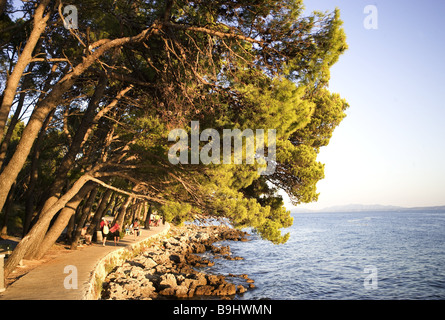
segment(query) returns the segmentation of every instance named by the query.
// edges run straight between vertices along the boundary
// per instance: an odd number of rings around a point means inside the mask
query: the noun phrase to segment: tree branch
[[[163,25],[169,27],[182,30],[186,30],[204,33],[207,34],[219,37],[220,38],[232,38],[236,39],[243,40],[253,43],[264,44],[264,42],[253,38],[238,34],[219,31],[210,29],[203,27],[187,26],[189,25],[178,24],[170,22],[164,22]]]
[[[165,200],[149,196],[130,192],[114,187],[98,179],[93,177],[92,177],[88,180],[95,182],[104,187],[117,192],[123,194],[130,196],[134,198],[138,198],[156,202],[160,204],[165,204],[166,202]]]

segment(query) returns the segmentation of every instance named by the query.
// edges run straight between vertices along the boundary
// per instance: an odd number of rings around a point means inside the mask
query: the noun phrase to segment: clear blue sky
[[[349,102],[350,108],[347,112],[347,117],[336,130],[329,145],[321,150],[318,159],[325,164],[325,179],[316,184],[320,194],[318,203],[298,207],[319,209],[334,205],[341,205],[353,203],[416,206],[445,205],[445,1],[431,0],[421,1],[383,0],[379,1],[353,0],[305,0],[306,10],[332,11],[338,6],[344,24],[349,49],[331,70],[330,90],[338,93]],[[368,5],[375,5],[378,11],[378,28],[370,31],[364,27],[363,22],[367,15],[363,9]]]

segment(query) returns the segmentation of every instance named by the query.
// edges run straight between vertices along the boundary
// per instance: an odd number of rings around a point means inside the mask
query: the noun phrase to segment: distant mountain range
[[[418,207],[402,207],[398,206],[378,205],[348,204],[350,205],[344,205],[328,207],[323,209],[317,210],[294,208],[289,210],[293,213],[299,213],[322,212],[366,212],[373,211],[371,212],[380,211],[386,211],[388,212],[395,211],[399,212],[404,211],[445,211],[445,206],[440,206]]]

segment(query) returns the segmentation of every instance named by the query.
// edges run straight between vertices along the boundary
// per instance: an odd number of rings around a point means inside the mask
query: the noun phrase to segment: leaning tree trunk
[[[91,175],[85,174],[75,182],[73,186],[49,209],[41,215],[39,219],[24,238],[19,242],[9,258],[8,259],[5,264],[5,277],[11,273],[28,251],[34,242],[39,241],[45,234],[51,221],[55,214],[65,206],[68,201],[76,195],[87,181],[91,179]]]
[[[66,227],[66,236],[65,240],[66,244],[70,244],[72,240],[73,235],[75,226],[75,222],[78,209],[76,206],[76,210],[75,210],[70,218]]]
[[[133,223],[135,218],[136,199],[133,198],[131,204],[132,205],[128,208],[127,209],[123,219],[122,218],[122,223],[128,220],[132,222],[130,223]]]
[[[152,213],[152,206],[150,203],[149,207],[145,222],[145,227],[146,229],[150,229],[150,221]]]
[[[12,116],[10,121],[6,132],[0,145],[0,168],[2,168],[3,167],[5,163],[8,146],[10,142],[16,125],[17,125],[25,99],[26,95],[26,92],[22,92],[20,95],[14,115]]]
[[[76,230],[72,239],[70,249],[72,250],[76,250],[77,248],[78,241],[80,238],[83,226],[85,223],[87,219],[90,212],[98,191],[97,187],[92,190],[91,191],[89,196],[81,211],[81,215],[79,221],[78,221]]]
[[[121,227],[127,212],[127,209],[129,205],[133,199],[133,197],[129,196],[121,206],[120,210],[116,218],[114,219],[114,223],[118,223]]]
[[[17,176],[23,167],[27,159],[34,142],[44,122],[48,115],[57,105],[60,101],[62,94],[68,90],[74,82],[74,78],[70,81],[65,81],[62,85],[54,87],[51,92],[33,112],[29,121],[23,132],[21,139],[12,157],[0,175],[0,210],[2,209],[8,193]]]
[[[27,70],[20,87],[20,93],[15,111],[9,123],[8,128],[1,142],[0,149],[0,167],[3,168],[5,159],[8,147],[14,131],[15,127],[19,121],[19,119],[27,94],[27,90],[32,89],[33,82],[32,81],[33,75],[32,71],[35,65],[35,62],[31,62],[28,66]],[[51,73],[45,81],[43,87],[40,89],[44,92],[47,92],[50,88],[50,84],[56,69],[55,70],[56,65],[54,65],[51,70]],[[36,50],[35,55],[40,53],[42,39],[38,42]],[[40,95],[43,96],[43,94]]]
[[[48,116],[45,120],[34,146],[30,168],[30,178],[28,188],[25,193],[25,216],[23,226],[23,231],[22,236],[25,236],[29,230],[33,216],[35,200],[36,198],[34,190],[38,179],[38,172],[40,161],[40,153],[42,145],[46,130],[53,117],[55,110],[53,110]]]
[[[144,201],[140,201],[142,202],[139,202],[137,210],[137,214],[136,215],[139,220],[144,220],[142,219],[144,216]]]
[[[16,186],[15,182],[14,184],[10,191],[6,202],[4,207],[3,216],[3,224],[1,228],[0,235],[1,236],[7,236],[7,233],[9,218],[11,211],[12,208],[14,195],[16,187]]]
[[[106,77],[102,75],[94,93],[84,114],[80,125],[77,129],[71,144],[68,150],[57,169],[56,176],[48,192],[47,198],[44,203],[41,210],[43,212],[52,206],[57,200],[64,186],[66,176],[71,168],[73,167],[75,161],[75,157],[79,152],[82,144],[85,138],[85,135],[92,123],[92,119],[94,118],[94,114],[97,107],[106,87],[107,81]]]
[[[109,207],[111,203],[110,198],[113,192],[112,190],[108,189],[106,189],[103,195],[99,205],[86,232],[87,235],[89,235],[93,236],[94,232],[95,230],[96,232],[96,227],[99,223],[99,222],[103,215]]]
[[[146,221],[147,216],[148,212],[148,206],[147,208],[148,203],[145,201],[143,202],[142,203],[142,211],[143,209],[142,220],[145,221]]]
[[[39,247],[38,251],[35,255],[36,259],[41,259],[46,253],[54,244],[62,233],[65,228],[76,211],[77,208],[81,202],[88,193],[94,186],[94,183],[86,183],[81,189],[65,206],[61,211],[58,216],[56,220],[46,234],[44,239]]]
[[[81,145],[85,138],[85,134],[93,121],[89,118],[94,118],[94,114],[107,83],[107,79],[103,76],[102,76],[90,102],[85,114],[83,117],[81,124],[77,130],[72,143],[67,153],[58,168],[55,179],[48,193],[48,197],[44,203],[40,212],[44,212],[50,208],[53,204],[57,202],[66,180],[66,176],[68,172],[73,166],[76,154],[78,154]],[[33,244],[33,247],[29,248],[30,252],[26,254],[26,258],[30,259],[34,257],[34,253],[38,251],[40,244],[38,241]]]
[[[118,205],[118,204],[121,200],[121,197],[118,195],[117,194],[114,198],[112,211],[111,212],[111,216],[115,217],[116,216],[116,212]]]
[[[44,16],[45,10],[50,1],[48,0],[43,0],[37,7],[34,14],[32,30],[26,42],[26,44],[17,61],[12,72],[8,78],[2,97],[3,97],[0,107],[0,142],[2,140],[7,119],[21,79],[26,68],[32,59],[33,52],[39,40],[41,35],[44,31],[51,13],[50,11]],[[0,210],[3,206],[3,203],[1,203]]]

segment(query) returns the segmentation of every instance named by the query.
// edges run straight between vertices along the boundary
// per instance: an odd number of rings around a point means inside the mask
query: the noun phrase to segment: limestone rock
[[[238,285],[237,288],[237,292],[241,294],[247,291],[247,290],[244,286],[240,285]]]
[[[188,294],[189,290],[186,286],[182,285],[177,287],[176,286],[175,292],[175,296],[179,298],[184,298],[188,297]]]
[[[209,285],[205,285],[201,286],[198,286],[195,290],[194,294],[200,296],[208,296],[212,295],[213,291],[213,287]]]
[[[159,278],[161,278],[160,285],[168,286],[172,288],[178,287],[177,286],[177,284],[175,275],[170,273],[168,273],[163,275]]]
[[[162,289],[159,293],[159,295],[166,296],[171,296],[175,295],[175,288],[170,287],[166,287],[168,288]]]

